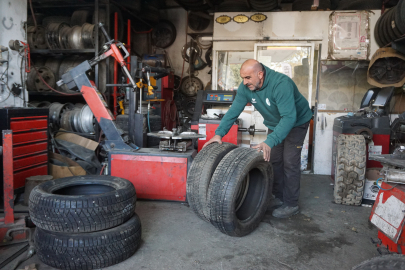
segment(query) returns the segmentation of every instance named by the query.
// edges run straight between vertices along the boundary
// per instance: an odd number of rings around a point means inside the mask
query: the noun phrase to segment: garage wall
[[[25,35],[25,31],[23,27],[27,17],[27,0],[0,0],[0,18],[1,22],[0,31],[0,45],[8,47],[9,40],[15,40],[26,41]],[[21,58],[17,52],[9,50],[8,88],[9,86],[10,90],[13,83],[17,83],[21,84],[21,71],[20,73]],[[4,83],[0,82],[0,107],[12,107],[10,106],[20,107],[24,106],[24,96],[28,101],[28,95],[26,91],[18,97],[14,97],[12,93],[9,96],[9,91]],[[6,71],[7,63],[4,63],[0,68],[0,75]],[[2,58],[7,59],[7,52],[2,52]],[[26,74],[23,69],[23,77]],[[6,79],[6,76],[2,77]]]
[[[300,12],[293,11],[289,12],[263,12],[268,17],[265,21],[258,23],[250,20],[245,23],[238,23],[231,21],[225,24],[214,23],[214,41],[227,41],[232,40],[236,41],[249,40],[253,40],[257,42],[264,42],[286,40],[317,40],[321,41],[323,50],[321,59],[327,59],[329,21],[329,17],[332,11],[302,11]],[[373,10],[370,14],[370,56],[379,48],[374,39],[372,30],[381,14],[381,10]],[[228,12],[225,15],[233,17],[242,13]],[[243,14],[249,17],[255,14],[254,12],[243,12]],[[215,13],[215,18],[224,15],[224,13]]]

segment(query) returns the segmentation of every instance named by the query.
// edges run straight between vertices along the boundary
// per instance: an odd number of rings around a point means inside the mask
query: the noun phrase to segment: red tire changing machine
[[[207,90],[199,90],[197,93],[195,111],[191,120],[191,129],[200,134],[206,135],[206,137],[198,139],[198,152],[202,149],[203,145],[215,135],[215,131],[218,127],[223,116],[219,114],[217,119],[209,118],[202,118],[201,113],[204,105],[220,105],[224,106],[232,104],[236,95],[236,91]],[[255,132],[265,132],[268,130],[262,129],[255,129],[255,125],[252,125],[248,128],[242,128],[242,119],[237,119],[233,124],[228,132],[221,140],[224,142],[228,142],[239,146],[242,142],[242,132],[247,131],[250,135],[254,136]]]
[[[132,182],[136,189],[138,198],[161,200],[186,201],[186,188],[187,172],[196,153],[194,149],[181,152],[165,151],[155,148],[141,148],[136,145],[142,146],[142,137],[144,140],[143,125],[143,113],[135,113],[137,109],[137,93],[143,91],[137,87],[133,78],[127,68],[125,60],[129,55],[123,44],[118,41],[110,39],[101,22],[99,26],[108,41],[101,47],[106,50],[93,60],[85,61],[62,76],[62,80],[58,82],[58,85],[66,84],[69,89],[80,91],[93,113],[106,138],[101,145],[108,154],[108,173],[113,176],[121,177]],[[96,88],[94,83],[90,81],[86,73],[91,70],[94,65],[111,55],[120,65],[130,83],[126,85],[107,85],[111,86],[123,86],[132,88],[129,99],[130,103],[129,135],[133,143],[124,140],[115,124],[114,118],[102,96]],[[149,73],[155,72],[160,78],[169,74],[168,70],[164,68],[146,66],[141,69],[149,78]],[[131,70],[136,69],[137,65],[131,65]],[[126,54],[123,58],[120,49]],[[151,88],[150,81],[147,88]]]
[[[395,150],[393,154],[380,155],[370,156],[370,159],[380,162],[384,165],[380,172],[382,181],[380,186],[381,188],[377,196],[370,216],[370,220],[378,229],[378,240],[372,242],[378,246],[377,250],[382,254],[392,253],[405,254],[405,233],[403,229],[405,221],[405,147],[401,146]]]

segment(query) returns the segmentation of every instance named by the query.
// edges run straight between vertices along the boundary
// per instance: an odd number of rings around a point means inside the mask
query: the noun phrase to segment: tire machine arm
[[[113,116],[100,92],[97,89],[93,81],[90,81],[87,74],[97,63],[111,56],[119,63],[124,73],[129,80],[134,92],[136,90],[137,86],[134,80],[127,69],[125,60],[129,55],[129,54],[125,47],[121,42],[110,39],[102,23],[100,23],[99,26],[107,40],[107,42],[102,46],[105,51],[98,56],[91,60],[86,60],[68,72],[62,75],[62,79],[57,82],[58,86],[65,84],[72,90],[79,90],[93,113],[102,130],[106,137],[106,139],[101,144],[106,151],[116,150],[125,151],[135,151],[139,149],[139,147],[131,143],[127,144],[121,136],[121,132],[116,127]],[[122,55],[120,49],[124,51],[125,56]]]

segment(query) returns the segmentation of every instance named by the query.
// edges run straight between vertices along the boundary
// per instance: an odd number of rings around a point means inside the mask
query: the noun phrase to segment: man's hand
[[[265,161],[270,161],[271,148],[265,143],[263,142],[259,144],[251,148],[257,149],[260,153],[261,150],[263,153],[263,157]]]
[[[221,136],[217,135],[214,135],[210,140],[203,145],[203,148],[212,143],[216,142],[220,144],[222,144]]]

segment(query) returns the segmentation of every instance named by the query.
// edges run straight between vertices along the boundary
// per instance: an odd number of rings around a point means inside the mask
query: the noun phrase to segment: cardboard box
[[[48,158],[52,158],[65,163],[69,165],[67,166],[61,166],[50,163],[49,164],[48,168],[49,172],[49,175],[52,175],[54,179],[56,179],[80,175],[86,175],[86,171],[77,163],[71,159],[56,153],[50,153]]]
[[[368,168],[370,169],[366,169],[366,177],[364,187],[363,200],[362,204],[373,204],[378,194],[379,190],[378,186],[376,184],[376,180],[383,176],[380,175],[380,169],[382,168]]]
[[[81,146],[91,150],[93,151],[97,148],[98,144],[98,143],[94,141],[72,133],[60,132],[58,132],[55,137],[55,139],[58,139],[74,143]]]

